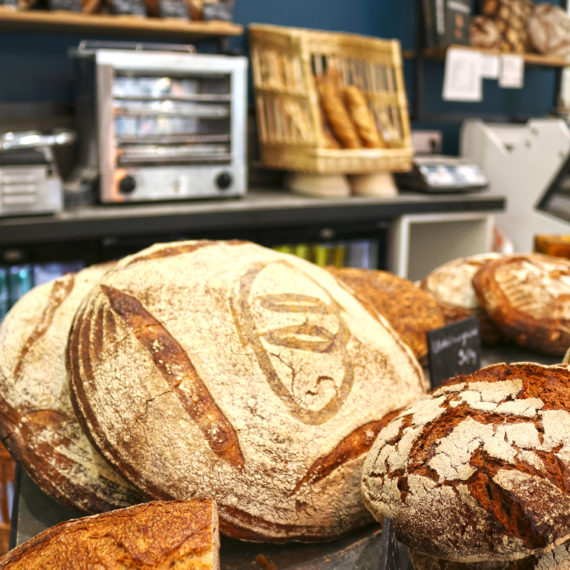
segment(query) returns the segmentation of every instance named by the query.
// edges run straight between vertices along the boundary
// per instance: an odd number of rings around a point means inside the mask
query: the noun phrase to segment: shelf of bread
[[[0,8],[0,29],[36,31],[40,29],[52,32],[70,32],[82,30],[93,30],[101,34],[110,34],[114,33],[129,34],[138,33],[145,35],[176,37],[185,38],[191,40],[242,35],[243,27],[234,23],[222,21],[190,21],[172,18],[147,18],[129,15],[92,14],[63,11],[43,11],[37,10],[19,11]]]
[[[485,54],[501,56],[502,55],[520,55],[528,65],[534,65],[556,67],[565,67],[570,66],[570,60],[560,57],[546,56],[536,53],[523,53],[517,54],[510,52],[502,52],[498,50],[488,49],[463,45],[451,45],[442,47],[425,48],[422,52],[423,57],[429,59],[444,59],[449,49],[461,49],[481,52]],[[404,58],[411,59],[417,57],[417,51],[404,51]]]

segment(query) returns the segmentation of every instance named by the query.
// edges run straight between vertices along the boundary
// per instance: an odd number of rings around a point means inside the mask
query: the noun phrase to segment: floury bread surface
[[[35,288],[18,301],[6,317],[0,328],[0,436],[13,457],[22,464],[33,479],[45,492],[71,508],[92,513],[129,505],[143,500],[138,492],[127,481],[117,474],[93,447],[83,432],[72,408],[65,365],[65,348],[74,313],[84,296],[105,272],[110,269],[110,265],[98,265],[63,277]]]
[[[479,269],[473,278],[473,285],[480,303],[495,323],[507,336],[523,347],[563,357],[570,344],[570,260],[563,258],[537,254],[505,256],[490,262]]]
[[[134,568],[141,570],[152,570],[176,568],[182,570],[219,570],[219,538],[216,505],[210,500],[195,500],[191,501],[155,501],[88,517],[67,521],[50,528],[14,549],[0,559],[0,568],[14,570],[46,569],[73,570],[84,568],[103,570]]]
[[[92,291],[75,319],[68,346],[68,361],[76,407],[97,446],[117,468],[154,498],[214,497],[218,505],[222,532],[247,540],[319,540],[333,538],[371,520],[362,502],[359,483],[363,460],[380,428],[379,419],[387,412],[410,402],[423,394],[423,374],[414,356],[388,324],[374,317],[326,271],[300,259],[245,242],[183,242],[154,246],[124,260]]]
[[[363,473],[363,493],[366,504],[377,519],[391,515],[398,538],[411,548],[434,557],[456,562],[477,563],[524,558],[555,547],[570,539],[570,368],[562,365],[548,367],[525,363],[509,365],[501,364],[484,368],[468,376],[460,376],[396,415],[380,433],[366,460]]]

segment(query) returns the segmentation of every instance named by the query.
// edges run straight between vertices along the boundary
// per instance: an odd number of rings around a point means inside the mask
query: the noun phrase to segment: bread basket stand
[[[256,24],[251,24],[248,29],[251,55],[261,161],[265,167],[283,170],[308,177],[307,185],[315,184],[317,196],[319,183],[331,181],[326,176],[353,175],[357,176],[406,171],[412,167],[412,153],[408,106],[403,77],[401,47],[397,40],[386,40],[351,34]],[[362,92],[387,148],[327,148],[316,82],[316,77],[336,69],[342,86],[355,85]]]

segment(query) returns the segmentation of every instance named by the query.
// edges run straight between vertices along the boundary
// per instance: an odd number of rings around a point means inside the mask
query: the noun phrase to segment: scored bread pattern
[[[539,257],[534,257],[532,262],[521,257],[520,262],[500,267],[495,276],[497,284],[504,293],[509,303],[522,312],[526,312],[535,319],[570,319],[570,263],[564,261]]]
[[[98,449],[122,473],[153,498],[214,497],[220,510],[222,529],[232,537],[281,542],[296,539],[306,541],[334,538],[371,521],[362,501],[359,485],[363,460],[379,429],[375,424],[387,411],[404,406],[425,389],[421,369],[408,348],[383,320],[374,319],[354,297],[340,287],[329,273],[299,259],[250,244],[221,242],[198,248],[199,242],[159,245],[123,261],[93,290],[77,314],[68,344],[71,385],[78,414]],[[208,438],[211,433],[199,425],[203,419],[216,428],[218,412],[223,414],[236,438],[236,459],[228,460],[215,452]],[[180,391],[192,399],[196,382],[202,382],[214,405],[191,415],[179,396]]]
[[[570,344],[570,260],[537,254],[507,256],[491,262],[479,270],[473,278],[473,285],[481,304],[497,326],[509,337],[522,346],[550,354],[562,356]]]
[[[164,326],[147,311],[136,298],[102,284],[101,288],[109,301],[111,307],[125,322],[152,357],[155,365],[162,375],[171,389],[176,394],[185,410],[199,427],[214,453],[237,468],[243,467],[244,461],[234,429],[220,410],[198,375],[188,356]],[[184,389],[179,388],[184,380]]]
[[[429,397],[407,408],[381,432],[365,464],[363,487],[365,501],[377,516],[391,515],[394,519],[396,528],[410,546],[428,554],[445,558],[452,546],[456,551],[455,556],[476,562],[495,551],[505,558],[520,553],[528,554],[569,537],[570,501],[570,371],[564,366],[545,367],[529,364],[491,366],[433,391]],[[428,506],[435,500],[441,501],[438,508],[449,527],[443,526],[439,537],[437,520],[429,531],[422,527],[421,519],[425,512],[422,503]]]
[[[69,295],[74,287],[75,277],[73,274],[68,274],[54,281],[48,296],[45,307],[35,328],[23,345],[17,360],[13,373],[14,378],[17,380],[20,375],[24,360],[30,349],[41,337],[45,335],[52,323],[56,312],[61,305]]]
[[[312,296],[294,293],[269,294],[257,297],[251,293],[256,279],[268,265],[261,263],[252,265],[240,279],[238,299],[232,302],[233,319],[243,344],[251,346],[268,383],[274,394],[284,402],[294,417],[307,424],[318,425],[330,420],[345,402],[354,384],[354,371],[347,349],[350,338],[350,332],[342,317],[340,308],[331,298],[329,303]],[[342,378],[339,383],[327,376],[320,376],[314,385],[307,386],[299,379],[294,366],[286,362],[282,356],[275,354],[275,346],[310,353],[339,353],[341,360]],[[263,312],[278,315],[306,315],[306,320],[300,324],[275,328],[260,329],[255,317],[255,305]],[[326,316],[338,328],[334,330],[308,321],[311,315]],[[271,357],[282,363],[290,370],[291,380],[290,385],[278,371]],[[282,264],[292,269],[289,264]]]
[[[107,270],[109,266],[95,266],[36,287],[19,300],[6,317],[0,330],[0,436],[11,453],[43,491],[70,508],[87,512],[98,512],[142,501],[141,495],[111,468],[90,444],[74,414],[67,382],[65,366],[65,344],[75,309],[84,295]]]

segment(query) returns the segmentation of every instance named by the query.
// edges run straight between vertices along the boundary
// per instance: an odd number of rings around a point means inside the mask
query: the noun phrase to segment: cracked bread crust
[[[363,472],[363,494],[365,503],[377,520],[391,515],[398,538],[413,549],[431,556],[457,562],[472,563],[488,562],[490,556],[497,561],[523,558],[565,542],[570,538],[570,368],[562,365],[548,366],[527,363],[491,365],[470,375],[460,376],[398,414],[380,433],[366,460]]]
[[[386,412],[404,406],[424,393],[424,375],[412,352],[385,321],[376,319],[326,271],[302,260],[249,243],[200,241],[158,245],[122,261],[88,297],[75,318],[68,345],[68,363],[76,409],[96,445],[118,470],[154,498],[214,497],[218,505],[221,529],[225,534],[247,540],[323,540],[339,536],[372,520],[361,501],[360,482],[362,463],[381,426],[379,421]]]
[[[443,312],[448,324],[474,316],[478,318],[481,340],[483,344],[491,346],[504,341],[504,336],[482,308],[478,300],[472,284],[472,280],[477,271],[491,261],[501,258],[501,254],[490,252],[452,260],[434,269],[421,283],[421,287],[433,296]]]
[[[136,568],[142,570],[176,568],[191,570],[219,570],[219,538],[216,506],[213,501],[205,499],[189,501],[150,502],[105,513],[63,522],[48,529],[14,549],[0,559],[0,568],[14,570],[36,568],[56,568],[60,570],[74,570],[78,568],[104,569],[109,568]]]
[[[431,294],[421,289],[408,280],[384,271],[350,268],[326,268],[331,273],[375,315],[382,314],[410,347],[418,359],[426,359],[428,350],[425,332],[444,326],[445,320],[442,311]]]
[[[88,267],[76,274],[68,274],[51,282],[38,286],[21,298],[5,318],[0,329],[0,437],[14,458],[19,461],[42,490],[70,508],[90,513],[95,513],[133,504],[144,500],[138,491],[115,471],[91,445],[74,413],[70,398],[65,365],[65,348],[68,334],[75,311],[86,293],[110,268],[109,264]]]
[[[521,346],[557,356],[563,356],[570,343],[570,260],[539,254],[505,256],[493,261],[480,269],[473,278],[473,285],[480,303],[496,325],[510,338]]]

